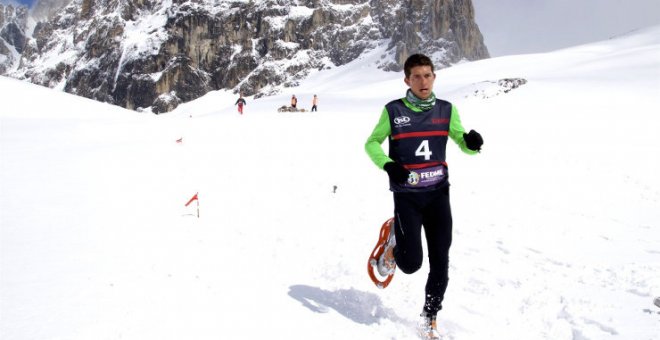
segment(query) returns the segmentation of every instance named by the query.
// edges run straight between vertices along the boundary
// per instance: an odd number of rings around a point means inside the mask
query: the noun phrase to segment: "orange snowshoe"
[[[381,258],[385,255],[391,256],[391,249],[389,255],[385,252],[394,246],[390,244],[394,239],[394,235],[391,235],[393,229],[394,219],[393,217],[384,222],[381,228],[378,241],[371,254],[368,261],[368,275],[377,287],[383,289],[387,287],[392,280],[396,268],[396,264],[392,258],[388,259]]]

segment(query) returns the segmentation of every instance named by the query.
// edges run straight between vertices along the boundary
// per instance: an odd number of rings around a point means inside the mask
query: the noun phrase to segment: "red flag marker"
[[[184,205],[187,207],[194,201],[198,202],[197,203],[197,216],[199,219],[199,202],[198,193],[197,193]]]
[[[196,193],[185,205],[186,207],[192,203],[192,202],[197,200],[198,202],[198,193]]]

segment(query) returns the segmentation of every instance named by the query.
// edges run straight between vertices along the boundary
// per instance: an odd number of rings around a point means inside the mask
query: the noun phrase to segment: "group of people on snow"
[[[312,105],[311,112],[317,112],[318,98],[319,97],[315,94],[314,93],[312,100]],[[292,95],[290,105],[292,108],[297,109],[298,98],[297,100],[297,98],[294,93],[294,95]]]
[[[237,104],[239,114],[243,115],[243,107],[247,105],[244,97],[242,91],[239,95],[239,97],[235,103],[236,106]],[[312,105],[311,112],[317,112],[318,110],[318,103],[319,99],[317,95],[315,94],[314,93],[312,100]],[[292,95],[290,103],[290,107],[296,110],[297,110],[298,99],[297,98],[294,93],[294,95]]]

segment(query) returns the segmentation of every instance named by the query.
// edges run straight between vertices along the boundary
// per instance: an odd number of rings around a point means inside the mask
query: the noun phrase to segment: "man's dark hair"
[[[404,64],[404,73],[406,78],[410,77],[412,67],[423,66],[430,66],[433,73],[434,69],[433,63],[430,58],[425,55],[421,54],[413,54],[407,58]]]

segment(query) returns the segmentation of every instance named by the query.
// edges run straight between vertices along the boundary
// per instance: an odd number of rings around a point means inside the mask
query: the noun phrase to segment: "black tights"
[[[400,270],[407,274],[412,274],[421,268],[423,259],[423,251],[421,235],[421,229],[423,224],[426,238],[430,270],[425,289],[425,300],[424,311],[434,316],[442,307],[442,303],[448,282],[449,249],[452,241],[452,219],[449,198],[449,186],[438,190],[418,193],[400,192],[394,192],[396,246],[394,252],[397,265]]]

